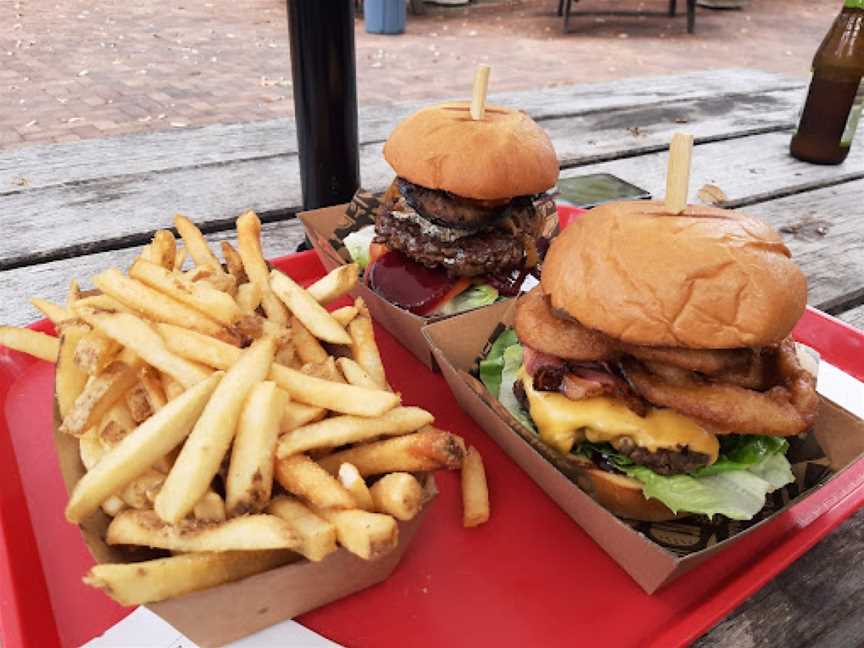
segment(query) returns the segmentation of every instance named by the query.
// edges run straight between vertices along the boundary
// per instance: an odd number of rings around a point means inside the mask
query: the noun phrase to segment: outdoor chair
[[[558,15],[564,17],[564,24],[563,29],[564,33],[569,33],[569,24],[573,0],[559,0]],[[696,0],[686,0],[687,6],[687,32],[693,34],[695,27],[695,16]],[[609,11],[607,12],[579,12],[574,15],[617,15],[622,16],[643,14],[643,12]],[[677,0],[669,0],[668,16],[673,17],[677,14]]]

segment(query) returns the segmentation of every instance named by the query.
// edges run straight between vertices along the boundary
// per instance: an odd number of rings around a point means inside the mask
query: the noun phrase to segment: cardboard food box
[[[420,513],[409,522],[399,522],[399,543],[393,551],[377,560],[363,560],[341,547],[318,563],[300,558],[295,562],[236,581],[145,606],[201,647],[220,646],[364,589],[385,580],[395,569],[410,545],[437,491],[433,475],[427,474],[425,481],[426,502]],[[100,509],[80,525],[83,538],[96,563],[132,562],[130,553],[106,544],[104,538],[110,519]],[[59,431],[58,415],[55,411],[54,440],[64,481],[69,493],[86,471],[80,460],[77,438]],[[142,551],[139,560],[150,558]]]
[[[816,497],[823,486],[838,477],[864,453],[864,421],[823,397],[814,431],[804,439],[790,438],[789,458],[797,481],[771,494],[765,507],[752,521],[736,522],[717,515],[713,521],[703,516],[691,516],[664,523],[627,522],[615,516],[599,505],[578,484],[579,474],[567,475],[555,465],[555,458],[531,431],[522,426],[471,373],[494,339],[513,322],[515,302],[510,301],[426,326],[424,334],[439,366],[458,403],[547,494],[603,548],[646,592],[651,593],[742,538],[804,498]],[[788,524],[802,523],[793,519]]]
[[[339,266],[350,263],[350,256],[342,240],[348,235],[374,223],[374,214],[380,205],[380,196],[360,190],[350,203],[300,213],[299,217],[303,223],[308,237],[326,270],[330,271]],[[406,347],[411,353],[432,370],[436,370],[432,354],[421,331],[426,324],[455,316],[422,317],[396,306],[382,298],[360,281],[351,294],[364,300],[374,320],[380,324]],[[546,232],[550,237],[557,226],[557,222],[554,202],[544,202],[537,206],[547,223]]]

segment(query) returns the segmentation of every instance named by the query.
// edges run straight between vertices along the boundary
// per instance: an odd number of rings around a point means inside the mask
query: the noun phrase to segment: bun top
[[[471,119],[468,102],[454,102],[421,109],[398,124],[384,146],[384,157],[398,175],[413,183],[432,189],[444,190],[465,198],[488,200],[507,199],[546,191],[557,182],[559,167],[555,151],[546,133],[526,113],[496,106],[486,106],[484,119],[476,121]]]
[[[553,242],[543,265],[542,286],[555,308],[562,309],[586,326],[626,342],[641,345],[698,348],[754,347],[777,343],[787,336],[804,311],[807,294],[806,280],[777,232],[768,224],[739,212],[691,204],[681,215],[670,215],[658,201],[625,201],[599,206],[571,224]]]

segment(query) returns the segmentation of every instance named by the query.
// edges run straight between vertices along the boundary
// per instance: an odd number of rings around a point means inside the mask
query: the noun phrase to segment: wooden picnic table
[[[693,132],[696,142],[691,180],[691,202],[703,183],[721,187],[731,205],[764,218],[778,228],[809,279],[809,304],[864,329],[864,143],[857,143],[843,166],[823,167],[801,163],[788,155],[788,143],[805,90],[804,81],[751,70],[726,70],[492,95],[491,101],[525,109],[549,132],[561,159],[562,177],[609,171],[662,197],[666,166],[665,148],[673,131]],[[262,215],[265,252],[270,257],[292,253],[304,237],[296,214],[301,201],[295,133],[290,119],[243,124],[221,125],[59,145],[36,146],[0,153],[0,205],[3,215],[3,234],[0,238],[0,320],[20,325],[40,317],[26,301],[32,295],[62,301],[71,275],[84,282],[99,268],[127,265],[156,229],[169,226],[178,210],[202,224],[211,241],[233,238],[233,219],[247,207]],[[860,511],[699,640],[698,646],[856,646],[864,634],[864,559],[864,511]],[[394,123],[418,107],[418,103],[360,108],[361,177],[366,189],[382,190],[394,176],[382,157],[382,145]]]

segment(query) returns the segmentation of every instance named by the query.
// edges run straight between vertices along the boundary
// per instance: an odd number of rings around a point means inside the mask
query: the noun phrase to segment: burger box
[[[554,457],[536,437],[513,418],[471,373],[496,337],[507,327],[512,326],[515,313],[515,300],[510,300],[425,326],[423,332],[440,370],[459,404],[546,493],[576,522],[649,594],[708,559],[802,499],[813,496],[829,481],[834,479],[864,453],[864,421],[822,396],[815,429],[804,440],[792,439],[788,456],[798,481],[770,495],[763,511],[751,522],[735,522],[719,516],[713,522],[706,517],[690,517],[663,523],[626,522],[607,511],[578,486],[579,475],[569,478],[554,465]]]
[[[327,272],[352,262],[343,241],[349,234],[374,223],[373,216],[380,203],[377,195],[360,190],[349,203],[303,212],[299,215],[311,243]],[[381,325],[429,369],[436,370],[433,357],[421,330],[427,324],[456,316],[425,317],[412,313],[393,304],[382,298],[361,281],[350,294],[364,300],[374,320]],[[556,214],[553,201],[541,204],[544,216],[551,222]]]
[[[224,645],[282,621],[287,620],[374,585],[388,578],[397,566],[408,548],[437,492],[434,476],[427,474],[424,479],[425,503],[419,514],[407,522],[399,522],[399,541],[395,549],[377,560],[363,560],[342,547],[319,562],[309,561],[298,556],[295,562],[236,581],[145,606],[202,648]],[[79,525],[85,543],[96,563],[134,562],[154,557],[144,549],[135,553],[107,545],[104,539],[110,518],[99,510]],[[69,493],[86,471],[81,463],[77,438],[59,431],[59,415],[55,407],[54,441],[63,478]]]

